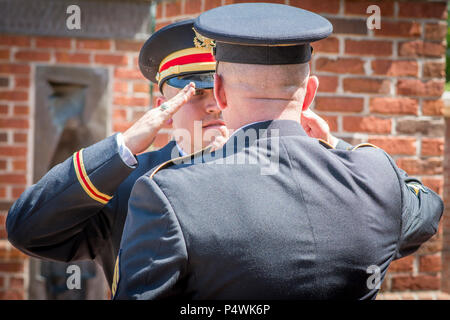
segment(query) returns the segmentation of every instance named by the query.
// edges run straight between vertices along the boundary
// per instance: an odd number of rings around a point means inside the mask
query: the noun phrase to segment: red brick
[[[438,99],[440,100],[423,100],[423,102],[422,111],[423,115],[434,116],[441,116],[443,115],[444,103],[442,99]]]
[[[348,54],[358,55],[379,56],[388,56],[392,55],[392,42],[388,41],[364,40],[353,40],[347,39],[345,42],[345,53]]]
[[[445,76],[445,62],[424,62],[423,67],[423,77],[436,78],[444,78]]]
[[[123,79],[136,80],[146,80],[145,78],[140,71],[141,70],[136,69],[116,68],[114,74],[115,77]]]
[[[338,77],[336,76],[328,76],[318,75],[319,83],[318,92],[336,92],[338,85]]]
[[[406,98],[375,97],[370,99],[370,113],[391,114],[405,114],[418,115],[418,102],[416,99]]]
[[[329,37],[313,43],[310,45],[314,48],[313,56],[314,58],[314,53],[318,52],[321,53],[338,53],[339,51],[339,39],[333,37]]]
[[[402,95],[418,96],[425,97],[438,96],[440,97],[443,93],[445,80],[434,80],[424,81],[412,79],[402,79],[397,81],[397,94]]]
[[[412,276],[399,276],[392,277],[392,291],[416,290],[438,290],[440,287],[440,277],[438,276],[424,275]]]
[[[290,0],[289,3],[292,6],[294,6],[317,13],[327,13],[336,14],[339,12],[340,6],[340,0],[329,0],[325,1],[307,0]]]
[[[1,49],[0,52],[0,60],[9,60],[10,58],[10,50],[8,49]]]
[[[15,80],[15,88],[29,88],[30,84],[30,80],[27,76],[27,78],[21,77],[16,77]]]
[[[0,159],[0,170],[6,170],[7,166],[7,161],[2,159]]]
[[[9,290],[13,289],[22,290],[24,289],[24,279],[22,278],[13,277],[9,279]]]
[[[165,17],[171,17],[181,15],[181,1],[179,0],[175,1],[167,2],[165,4]]]
[[[149,93],[150,88],[148,83],[134,83],[133,86],[133,92],[140,93]]]
[[[387,80],[383,80],[368,78],[347,78],[343,80],[343,88],[345,92],[364,93],[382,93],[386,94],[390,92],[390,80],[386,79]]]
[[[77,39],[76,48],[79,49],[85,49],[104,50],[110,50],[111,48],[111,41],[109,40],[90,40],[84,39],[86,40]]]
[[[358,15],[366,17],[368,16],[367,9],[370,5],[377,5],[380,9],[380,13],[382,17],[386,17],[393,16],[394,10],[394,2],[388,1],[362,1],[347,0],[345,3],[345,15]]]
[[[2,199],[6,198],[6,194],[7,190],[5,186],[0,186],[0,199]],[[1,169],[4,170],[4,169],[5,168]],[[0,257],[1,259],[1,255]]]
[[[421,179],[423,184],[438,194],[442,195],[444,182],[442,178],[424,177]]]
[[[116,122],[117,120],[121,121],[126,121],[127,117],[127,113],[126,110],[122,109],[114,109],[113,112],[113,118]]]
[[[132,51],[139,52],[141,49],[144,43],[143,41],[123,40],[115,40],[115,49],[119,51],[128,51],[126,52]]]
[[[90,54],[84,53],[75,53],[61,52],[57,52],[55,53],[56,61],[59,63],[90,63]]]
[[[369,137],[368,142],[375,145],[384,150],[388,153],[394,155],[416,155],[416,138],[408,137]]]
[[[202,1],[200,0],[189,0],[185,2],[184,14],[197,14],[201,13],[201,7]]]
[[[220,0],[205,0],[205,7],[204,9],[205,11],[218,7],[222,5],[222,1]]]
[[[331,116],[323,115],[321,113],[320,117],[324,119],[328,124],[331,132],[336,132],[338,129],[338,125],[337,118],[339,117],[335,116]]]
[[[0,132],[0,142],[7,142],[8,140],[8,136],[6,132]]]
[[[128,63],[128,57],[125,55],[105,54],[96,54],[94,58],[95,62],[100,64],[119,65],[127,65]]]
[[[442,165],[442,159],[438,158],[429,158],[425,160],[413,158],[399,158],[396,162],[399,167],[411,175],[437,175],[442,174],[443,170]]]
[[[0,105],[0,114],[7,115],[9,113],[9,109],[8,105]]]
[[[338,73],[365,74],[364,67],[364,61],[360,59],[354,58],[328,58],[322,57],[324,58],[319,58],[315,61],[315,65],[316,71],[322,71]]]
[[[7,74],[29,74],[30,72],[30,67],[29,65],[19,64],[13,64],[6,63],[4,64],[0,64],[0,73]]]
[[[55,48],[70,49],[71,47],[71,39],[69,38],[62,38],[42,37],[43,38],[38,37],[37,39],[36,37],[36,47],[39,48]]]
[[[447,32],[447,24],[445,23],[430,23],[425,25],[425,39],[429,40],[433,40],[442,41],[446,38]]]
[[[7,290],[9,291],[0,292],[0,300],[22,300],[24,299],[24,295],[23,290],[18,291],[16,290]]]
[[[4,117],[0,119],[0,128],[11,128],[24,129],[28,129],[29,127],[29,123],[28,119],[10,118],[6,118]],[[1,94],[0,96],[1,98]]]
[[[18,133],[14,133],[13,138],[14,143],[25,143],[27,142],[28,134],[26,133],[16,132]]]
[[[388,271],[391,272],[412,272],[413,268],[414,256],[406,256],[406,257],[396,260],[393,261],[390,265]]]
[[[128,82],[124,81],[118,81],[114,82],[114,92],[119,93],[127,93],[128,91]]]
[[[27,155],[27,148],[25,147],[19,146],[21,147],[15,146],[0,146],[0,155],[3,156],[10,156],[14,157],[25,156]]]
[[[319,111],[345,112],[360,112],[363,110],[363,106],[364,102],[363,98],[339,97],[315,97],[315,109]]]
[[[13,171],[26,171],[27,168],[27,164],[26,160],[13,160]]]
[[[422,155],[425,156],[443,156],[444,154],[444,139],[438,138],[422,138]]]
[[[417,22],[413,22],[397,21],[393,22],[387,21],[381,21],[381,29],[374,29],[375,36],[390,37],[400,37],[404,38],[413,37],[421,37],[421,25]]]
[[[443,42],[439,43],[431,42],[425,42],[421,40],[414,40],[416,41],[402,42],[398,43],[398,50],[399,56],[418,57],[440,57],[445,55],[445,50],[446,48]]]
[[[373,60],[372,63],[372,69],[375,75],[401,76],[410,76],[417,77],[418,73],[418,65],[417,61],[413,60]]]
[[[447,19],[447,7],[446,2],[414,2],[408,1],[406,2],[398,2],[399,9],[398,13],[399,17],[423,18],[430,19],[434,18],[439,19]]]
[[[115,96],[113,100],[113,104],[123,106],[140,106],[144,107],[149,106],[150,102],[150,101],[149,97],[137,97],[119,96]]]
[[[0,45],[3,45],[11,47],[13,46],[24,47],[30,47],[31,43],[31,38],[30,38],[26,36],[20,36],[8,35],[2,34],[0,37]]]
[[[437,272],[441,271],[441,256],[439,255],[427,255],[425,256],[421,256],[419,260],[419,272]]]
[[[13,115],[17,115],[19,116],[24,115],[28,115],[29,113],[29,108],[28,106],[18,105],[20,106],[15,106],[13,110]]]
[[[50,61],[51,56],[49,52],[45,51],[27,50],[23,50],[15,53],[15,60],[30,61],[46,62]]]
[[[23,263],[13,262],[0,262],[0,272],[22,272],[23,270]]]
[[[347,116],[343,118],[343,127],[344,131],[351,132],[361,132],[386,134],[387,133],[391,133],[392,124],[391,119],[385,119],[372,116],[366,117]]]
[[[26,184],[26,174],[0,174],[0,183],[21,184]]]
[[[28,99],[28,92],[26,91],[20,91],[11,90],[7,91],[1,91],[0,94],[0,100],[19,101],[27,101]]]

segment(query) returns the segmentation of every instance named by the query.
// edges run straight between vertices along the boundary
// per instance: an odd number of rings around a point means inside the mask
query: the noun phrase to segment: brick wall
[[[313,73],[319,77],[320,87],[314,107],[328,122],[334,133],[352,143],[371,142],[387,150],[408,173],[418,176],[429,186],[442,195],[444,188],[443,168],[445,127],[441,96],[444,89],[445,67],[445,43],[447,10],[445,2],[405,1],[297,0],[275,1],[293,5],[322,14],[332,21],[335,31],[331,37],[314,44],[314,56],[311,64]],[[87,65],[108,67],[112,81],[109,89],[110,109],[109,132],[123,131],[142,115],[150,104],[149,87],[136,66],[138,53],[142,42],[119,40],[31,37],[2,34],[0,38],[0,298],[27,298],[28,268],[27,258],[7,243],[4,224],[8,208],[31,181],[32,173],[34,72],[36,65]],[[440,287],[450,289],[445,276],[450,277],[450,261],[441,258],[450,247],[450,242],[443,248],[443,230],[441,225],[438,235],[424,245],[416,254],[393,263],[383,284],[381,299],[424,299],[449,298],[440,291]],[[203,11],[220,5],[243,1],[221,0],[167,0],[157,5],[156,29],[180,19],[192,17]],[[379,5],[382,17],[380,30],[366,30],[366,8],[373,4]],[[165,128],[155,143],[156,147],[164,145],[169,137],[169,129]]]

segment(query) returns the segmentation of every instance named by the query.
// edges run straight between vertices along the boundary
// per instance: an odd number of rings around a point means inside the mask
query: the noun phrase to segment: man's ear
[[[154,107],[156,108],[158,107],[163,103],[167,101],[167,99],[163,96],[158,96],[157,98],[156,96],[155,105]]]
[[[306,88],[306,92],[302,108],[302,112],[308,109],[314,99],[315,96],[319,85],[319,81],[317,77],[315,76],[309,76]]]
[[[223,111],[227,106],[227,102],[226,95],[224,90],[223,81],[222,77],[216,73],[215,75],[214,73],[214,93],[215,99],[219,108]]]

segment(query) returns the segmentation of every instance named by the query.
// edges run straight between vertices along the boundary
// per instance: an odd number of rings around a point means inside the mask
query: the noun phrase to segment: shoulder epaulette
[[[329,143],[326,141],[322,139],[318,139],[319,143],[323,146],[328,149],[335,149],[334,146],[333,146]]]
[[[380,148],[370,143],[362,143],[360,144],[359,144],[355,146],[350,150],[353,151],[354,151],[360,148],[369,147],[371,147],[379,149]]]
[[[197,156],[204,153],[209,153],[213,147],[209,146],[208,147],[188,155],[183,156],[171,159],[165,162],[164,162],[154,169],[154,170],[148,178],[153,179],[153,176],[160,170],[164,168],[167,168],[175,164],[180,163],[185,160],[188,159],[192,159]]]

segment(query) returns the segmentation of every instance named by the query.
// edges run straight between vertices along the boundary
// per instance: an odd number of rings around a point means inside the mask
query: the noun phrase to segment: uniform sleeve
[[[442,199],[433,191],[421,183],[418,179],[408,176],[406,172],[396,166],[395,162],[388,156],[388,158],[398,175],[402,197],[402,223],[400,239],[399,240],[397,253],[394,259],[398,259],[411,254],[417,250],[421,245],[437,233],[439,222],[442,216],[444,208]]]
[[[137,180],[133,188],[129,203],[129,208],[121,243],[121,247],[117,261],[112,290],[113,299],[158,299],[171,297],[180,292],[179,281],[186,272],[187,256],[187,251],[182,231],[174,212],[167,198],[155,182],[146,175]]]
[[[6,222],[8,239],[15,247],[32,256],[60,261],[67,261],[95,258],[97,246],[94,242],[107,236],[113,219],[112,215],[116,200],[113,196],[120,184],[134,169],[123,162],[119,153],[116,134],[77,152],[70,158],[53,168],[40,180],[25,191],[9,210]],[[101,216],[98,214],[105,211],[110,213]]]

